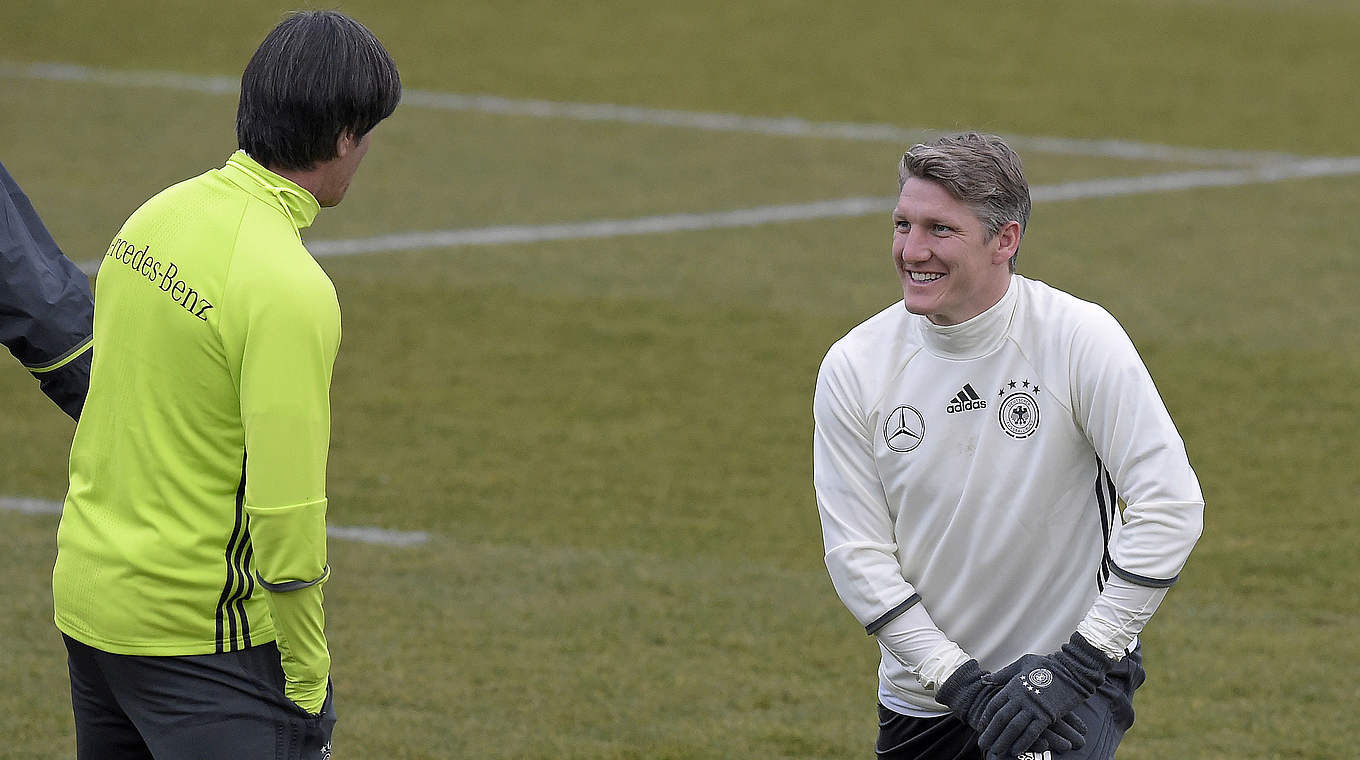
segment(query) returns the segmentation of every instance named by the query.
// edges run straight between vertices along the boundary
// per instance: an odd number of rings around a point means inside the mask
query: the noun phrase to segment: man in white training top
[[[901,159],[892,251],[905,298],[855,328],[830,349],[819,371],[814,403],[814,478],[831,580],[844,604],[880,645],[878,757],[884,760],[963,760],[983,758],[1109,759],[1133,720],[1132,695],[1144,678],[1137,636],[1176,580],[1202,530],[1203,498],[1180,437],[1134,345],[1114,318],[1100,307],[1013,272],[1032,203],[1018,156],[998,137],[968,133],[914,146]]]

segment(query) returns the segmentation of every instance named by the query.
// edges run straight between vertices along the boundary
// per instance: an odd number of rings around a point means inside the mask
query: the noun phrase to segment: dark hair
[[[360,139],[394,111],[402,94],[397,67],[378,39],[360,23],[337,11],[299,11],[278,24],[266,37],[248,63],[242,77],[236,127],[239,147],[266,167],[299,170],[312,169],[316,163],[336,158],[336,141],[347,132]]]
[[[982,222],[989,238],[995,236],[1003,225],[1010,221],[1019,222],[1023,234],[1027,225],[1032,203],[1020,158],[1002,138],[992,135],[970,132],[943,136],[927,144],[917,144],[904,154],[899,164],[899,190],[910,176],[938,183],[953,197],[968,206]],[[1015,271],[1018,249],[1009,264],[1011,271]]]

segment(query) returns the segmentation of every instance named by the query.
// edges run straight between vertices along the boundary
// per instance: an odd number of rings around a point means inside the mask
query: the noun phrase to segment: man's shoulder
[[[1015,320],[1012,335],[1020,349],[1049,377],[1050,388],[1059,388],[1056,378],[1066,376],[1070,378],[1089,377],[1088,371],[1104,366],[1111,357],[1121,356],[1137,362],[1137,353],[1128,334],[1114,316],[1101,305],[1080,298],[1041,282],[1029,280],[1024,282],[1022,314]]]
[[[912,316],[906,309],[902,301],[897,301],[857,325],[831,346],[831,352],[839,352],[852,359],[865,355],[880,355],[886,344],[896,344],[908,340],[913,331],[909,329]]]
[[[228,277],[228,286],[234,293],[236,298],[268,298],[282,295],[295,300],[336,302],[334,286],[329,277],[298,240],[278,242],[263,248],[245,234],[238,239]]]
[[[1036,336],[1046,336],[1050,339],[1059,336],[1073,336],[1092,332],[1101,333],[1112,328],[1122,330],[1113,316],[1100,304],[1079,297],[1041,281],[1017,276],[1021,289],[1021,303],[1025,318],[1018,325],[1021,330]]]
[[[328,276],[306,248],[296,228],[277,209],[255,198],[250,198],[243,213],[235,237],[230,279],[250,283],[255,287],[295,289],[333,293],[333,287]]]
[[[129,222],[151,217],[157,225],[165,224],[166,217],[181,216],[184,221],[174,226],[181,229],[184,224],[211,226],[227,215],[238,215],[245,202],[245,197],[238,197],[214,177],[215,171],[209,171],[171,184],[149,198],[130,216]]]
[[[1041,280],[1032,279],[1019,275],[1015,275],[1021,294],[1031,309],[1038,311],[1059,314],[1070,312],[1080,313],[1093,308],[1100,309],[1099,305],[1081,298]]]
[[[138,250],[145,254],[147,272],[153,272],[158,262],[162,271],[171,264],[176,272],[193,273],[193,280],[200,291],[212,280],[219,281],[230,255],[246,200],[218,181],[209,172],[174,183],[144,201],[123,223],[105,255],[116,255],[119,249]]]
[[[859,324],[832,345],[823,359],[819,374],[819,382],[840,387],[856,394],[870,394],[885,381],[920,342],[911,324],[913,317],[905,308],[902,302],[898,301]]]

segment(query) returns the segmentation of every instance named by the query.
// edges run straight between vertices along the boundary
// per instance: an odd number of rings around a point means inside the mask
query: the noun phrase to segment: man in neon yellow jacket
[[[237,121],[239,150],[222,167],[172,186],[149,200],[129,218],[104,254],[95,289],[95,341],[101,347],[93,364],[89,396],[74,438],[54,576],[55,619],[68,648],[79,757],[327,757],[334,716],[329,687],[330,656],[324,631],[322,587],[327,578],[325,477],[330,431],[329,384],[340,337],[340,311],[332,283],[303,245],[300,234],[322,208],[339,204],[369,144],[371,130],[392,112],[400,98],[399,73],[382,45],[365,27],[338,12],[320,11],[291,15],[268,35],[244,71]]]

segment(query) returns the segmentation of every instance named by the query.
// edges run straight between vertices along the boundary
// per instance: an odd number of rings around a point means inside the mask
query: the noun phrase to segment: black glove
[[[976,731],[980,733],[988,726],[983,712],[992,699],[1020,670],[1020,661],[994,673],[983,671],[974,658],[960,666],[937,690],[936,699]],[[1066,714],[1044,730],[1035,742],[1023,751],[1040,752],[1049,750],[1060,753],[1083,747],[1087,727],[1077,715]]]
[[[1094,693],[1116,662],[1077,633],[1059,651],[1046,656],[1026,654],[1006,669],[1014,668],[1013,674],[989,700],[980,718],[986,725],[979,739],[979,746],[987,756],[1014,757],[1031,749],[1049,727],[1057,724]],[[1054,751],[1064,751],[1053,745]]]

